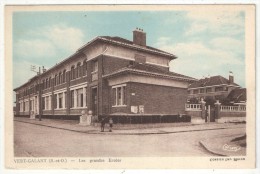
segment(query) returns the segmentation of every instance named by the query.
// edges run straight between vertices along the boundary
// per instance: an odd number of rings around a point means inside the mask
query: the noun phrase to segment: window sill
[[[61,83],[53,86],[55,87],[66,84],[66,82],[65,82],[63,83]]]
[[[74,81],[79,79],[83,77],[83,76],[79,77],[78,77],[74,79],[71,79],[71,81]]]
[[[56,109],[53,109],[58,111],[61,110],[66,110],[66,108],[60,108]]]
[[[111,106],[114,107],[127,107],[127,105],[113,105],[115,106]]]
[[[69,108],[72,109],[87,109],[87,107],[75,107],[73,108]]]

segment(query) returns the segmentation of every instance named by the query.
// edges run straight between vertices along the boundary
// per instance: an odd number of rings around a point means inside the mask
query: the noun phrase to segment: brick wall
[[[116,58],[107,57],[103,57],[103,74],[105,75],[120,69],[124,67],[127,67],[128,66],[130,61],[129,60],[125,60]]]
[[[130,113],[130,108],[131,106],[135,106],[144,105],[144,114],[172,114],[185,113],[185,104],[187,97],[187,89],[183,88],[176,88],[156,85],[152,85],[137,83],[127,83],[126,89],[127,91],[127,102],[126,100],[127,107],[111,107],[111,113],[119,112]]]
[[[149,85],[145,84],[131,83],[130,93],[135,93],[134,97],[131,94],[131,105],[144,105],[144,113],[147,114],[151,114],[155,113],[162,114],[173,114],[184,113],[185,108],[184,106],[187,99],[187,89],[177,88],[168,87],[156,85]]]

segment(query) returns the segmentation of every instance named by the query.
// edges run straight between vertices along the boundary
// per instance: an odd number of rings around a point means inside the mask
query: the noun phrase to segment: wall
[[[220,114],[220,118],[223,117],[246,117],[246,112],[225,112],[221,111]]]
[[[130,98],[128,99],[130,103],[129,104],[133,106],[145,105],[144,106],[144,114],[177,114],[179,113],[184,114],[185,112],[185,103],[187,99],[187,88],[178,88],[162,86],[137,83],[132,83],[132,82],[126,85],[129,85],[129,93]]]
[[[163,67],[165,67],[169,68],[169,58],[163,56],[157,55],[150,53],[145,52],[140,50],[141,51],[139,51],[135,49],[131,49],[119,46],[113,45],[109,45],[103,55],[112,56],[123,58],[130,60],[135,60],[135,58],[137,55],[141,55],[145,57],[146,57],[146,62],[151,64],[160,65]]]
[[[201,118],[201,111],[185,111],[186,114],[191,116],[192,117],[197,117]]]
[[[121,59],[108,57],[104,56],[103,57],[103,75],[109,74],[124,67],[127,67],[128,66],[130,61],[128,60]]]

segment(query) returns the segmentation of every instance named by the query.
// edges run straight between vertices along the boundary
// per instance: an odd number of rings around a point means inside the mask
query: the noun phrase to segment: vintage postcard
[[[255,5],[71,5],[13,6],[5,6],[5,80],[6,84],[5,103],[5,167],[11,169],[164,169],[255,168],[255,24]]]

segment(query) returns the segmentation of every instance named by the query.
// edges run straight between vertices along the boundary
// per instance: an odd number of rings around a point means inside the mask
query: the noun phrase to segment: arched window
[[[43,78],[42,83],[42,88],[45,89],[45,80]],[[26,94],[27,94],[27,93],[26,92]]]
[[[51,77],[49,77],[49,87],[51,87]]]
[[[62,78],[63,80],[62,76],[62,72],[59,72],[59,84],[63,83],[62,82]]]
[[[66,81],[66,70],[63,70],[63,83],[67,82]]]
[[[55,85],[58,85],[58,75],[56,73],[55,78]]]
[[[80,76],[80,61],[77,65],[76,69],[75,78],[81,77]]]
[[[87,62],[85,60],[83,63],[83,76],[86,76],[87,74]]]
[[[74,79],[75,75],[74,70],[74,64],[71,68],[71,79]]]
[[[46,88],[49,88],[48,83],[49,85],[48,81],[48,77],[46,80]]]

